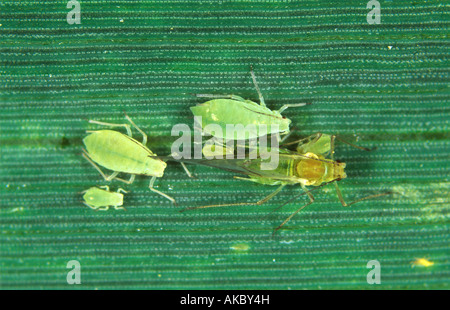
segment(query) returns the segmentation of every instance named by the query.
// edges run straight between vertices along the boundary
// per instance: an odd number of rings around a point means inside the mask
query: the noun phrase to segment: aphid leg
[[[82,203],[84,204],[90,208],[96,211],[106,211],[110,208],[106,206],[107,207],[94,207],[90,205],[85,202]]]
[[[253,67],[251,64],[250,69],[250,71],[253,82],[254,85],[259,97],[260,103],[261,106],[266,107],[264,99],[262,94],[256,81],[256,77],[254,71],[253,72]]]
[[[93,207],[85,202],[83,202],[83,204],[90,208],[94,210],[97,210],[97,208]]]
[[[135,124],[127,114],[125,114],[126,119],[135,127],[138,132],[140,132],[143,137],[142,145],[143,143],[144,147],[147,143],[147,135]]]
[[[114,127],[125,127],[125,128],[127,132],[128,136],[132,137],[132,135],[130,127],[128,124],[117,124],[102,122],[93,120],[89,120],[89,123],[91,123],[105,126]]]
[[[105,185],[103,186],[99,186],[99,188],[102,188],[106,190],[106,191],[110,191],[109,188],[109,186]]]
[[[306,106],[304,105],[308,105],[311,103],[300,103],[296,104],[286,104],[281,107],[278,111],[280,114],[285,110],[288,108],[297,107]]]
[[[168,199],[173,203],[175,203],[175,199],[174,199],[166,194],[160,191],[155,189],[153,186],[156,179],[156,178],[157,177],[153,176],[150,182],[149,187],[150,190]]]
[[[195,178],[193,174],[192,176],[192,173],[191,173],[183,162],[180,162],[180,163],[183,168],[185,172],[188,176],[190,178]]]
[[[136,175],[132,174],[131,175],[129,180],[125,180],[121,178],[116,178],[118,177],[114,178],[119,181],[123,182],[127,184],[132,184],[134,182],[135,178]]]
[[[297,127],[293,127],[292,130],[291,130],[287,133],[285,132],[280,134],[284,135],[284,137],[279,140],[279,145],[281,146],[293,144],[295,143],[290,143],[284,144],[284,141],[288,139],[292,134],[298,130],[298,128]],[[298,141],[300,141],[299,139]]]
[[[341,192],[337,183],[338,182],[334,182],[334,184],[338,197],[339,201],[341,202],[342,206],[347,207],[354,204],[359,202],[362,201],[375,198],[392,194],[392,192],[388,192],[371,195],[358,199],[347,204],[344,200]]]
[[[261,200],[256,203],[256,205],[259,205],[264,203],[271,199],[275,196],[283,189],[285,185],[280,185],[276,190]]]
[[[182,212],[189,210],[200,209],[218,207],[234,206],[253,205],[260,205],[266,202],[275,196],[283,189],[285,185],[280,185],[276,190],[264,198],[256,202],[233,203],[229,204],[225,204],[209,205],[205,206],[189,207],[182,210],[179,211]],[[248,179],[242,179],[245,180],[250,180]]]
[[[129,192],[124,190],[125,189],[119,188],[117,191],[117,193],[123,193],[127,194]]]
[[[221,99],[230,99],[238,101],[246,101],[245,99],[239,96],[235,95],[214,94],[213,94],[195,94],[196,97],[212,98]]]
[[[114,209],[117,210],[127,210],[122,206],[114,206]]]
[[[235,180],[236,179],[247,181],[258,183],[259,183],[258,180],[250,178],[241,177],[237,176],[234,176]]]
[[[342,194],[338,185],[337,182],[334,182],[334,184],[338,198],[342,205],[343,206],[345,207],[348,206],[344,200]]]
[[[276,228],[274,229],[273,234],[273,235],[283,226],[290,220],[298,213],[306,207],[310,205],[314,202],[314,198],[312,194],[303,186],[301,187],[308,196],[310,200],[311,201],[307,203],[298,209],[293,213],[284,221]]]
[[[113,172],[110,176],[106,176],[100,168],[90,159],[88,154],[86,150],[83,147],[82,151],[83,151],[82,155],[101,175],[105,180],[109,182],[110,181],[115,178],[120,173],[118,172]]]

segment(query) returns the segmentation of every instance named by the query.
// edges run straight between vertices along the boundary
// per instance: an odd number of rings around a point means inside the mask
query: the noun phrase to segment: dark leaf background
[[[0,2],[0,149],[1,221],[0,284],[2,289],[139,289],[447,289],[449,281],[449,134],[448,3],[440,1],[381,1],[381,24],[367,24],[367,1],[81,1],[81,24],[68,25],[66,1],[23,1]],[[208,167],[190,166],[197,179],[189,179],[178,164],[170,163],[163,178],[156,181],[157,188],[175,197],[177,206],[148,190],[148,177],[138,177],[132,186],[113,181],[110,189],[121,187],[131,192],[125,196],[126,211],[96,212],[82,205],[80,192],[92,186],[107,184],[80,154],[85,131],[99,128],[86,122],[91,119],[124,124],[124,110],[149,136],[148,146],[159,155],[167,155],[174,140],[170,131],[176,123],[194,124],[189,107],[204,101],[191,95],[197,93],[234,94],[257,101],[258,97],[249,78],[252,64],[269,108],[277,109],[286,103],[311,102],[307,107],[287,109],[284,113],[296,127],[294,138],[319,132],[333,133],[360,145],[379,148],[369,154],[339,143],[335,157],[347,163],[348,178],[339,183],[347,201],[388,190],[396,193],[342,208],[332,185],[315,192],[316,202],[295,217],[273,238],[271,230],[306,201],[305,196],[275,212],[270,212],[301,190],[292,185],[265,205],[178,212],[185,207],[259,200],[276,188],[233,179],[232,173]],[[82,285],[67,285],[67,264],[71,259],[80,261]],[[369,260],[381,262],[381,284],[369,285],[366,280]],[[426,258],[434,263],[430,268],[410,264],[417,258]]]

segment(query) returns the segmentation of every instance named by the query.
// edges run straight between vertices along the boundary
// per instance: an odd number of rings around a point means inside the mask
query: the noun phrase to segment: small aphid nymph
[[[109,209],[109,207],[113,207],[117,210],[121,209],[125,209],[123,206],[123,193],[127,193],[126,191],[120,188],[115,192],[111,192],[108,186],[101,186],[102,189],[96,187],[92,187],[81,193],[84,193],[83,198],[83,203],[90,208],[94,210],[105,211]]]

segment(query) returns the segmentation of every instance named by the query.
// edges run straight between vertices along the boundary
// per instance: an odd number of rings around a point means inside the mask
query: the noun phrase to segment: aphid
[[[123,193],[127,193],[126,191],[120,188],[115,192],[111,192],[108,186],[99,186],[105,189],[101,189],[97,187],[92,187],[81,193],[84,193],[83,198],[84,200],[84,204],[92,209],[96,210],[105,211],[109,209],[109,207],[113,207],[117,210],[122,209],[126,209],[122,206],[123,204]]]
[[[284,110],[290,107],[297,107],[306,105],[308,103],[290,104],[285,104],[278,111],[273,111],[267,108],[261,92],[257,84],[255,75],[251,67],[251,74],[254,85],[259,97],[260,102],[259,104],[250,100],[246,100],[239,96],[231,95],[196,94],[199,97],[216,98],[190,108],[194,116],[201,117],[202,125],[201,123],[203,133],[214,136],[215,138],[229,140],[242,140],[255,139],[263,135],[280,134],[287,134],[289,131],[289,127],[291,120],[281,115]],[[220,134],[208,129],[207,125],[211,124],[219,125],[222,129]],[[227,125],[241,125],[249,130],[227,130]],[[261,131],[260,125],[266,125],[267,130]],[[247,125],[257,125],[252,127]]]
[[[106,181],[110,181],[114,179],[130,184],[133,183],[136,174],[152,176],[149,186],[150,190],[174,202],[176,201],[166,194],[156,190],[153,186],[157,177],[162,177],[167,164],[159,158],[153,157],[157,155],[146,147],[147,140],[147,136],[126,114],[126,119],[143,135],[142,144],[133,138],[129,124],[114,124],[90,120],[91,123],[112,127],[126,127],[127,135],[111,130],[87,131],[92,133],[83,139],[86,149],[83,149],[83,156],[93,165]],[[111,175],[106,176],[97,164],[114,171]],[[120,172],[131,174],[130,180],[125,180],[117,177]]]
[[[346,174],[344,171],[346,164],[334,160],[333,158],[336,136],[319,133],[301,141],[297,149],[302,151],[302,154],[285,149],[279,148],[279,157],[277,165],[271,170],[261,170],[261,163],[265,160],[260,157],[253,159],[240,159],[194,160],[185,160],[186,163],[195,163],[219,168],[246,175],[249,178],[234,177],[238,179],[268,185],[278,185],[277,189],[269,195],[262,199],[256,202],[251,202],[211,205],[196,207],[192,207],[182,210],[198,209],[214,207],[249,205],[260,205],[274,197],[287,185],[299,184],[303,190],[301,194],[284,203],[281,207],[303,195],[307,195],[310,201],[294,212],[283,222],[276,228],[274,232],[278,230],[294,216],[303,209],[314,202],[314,198],[307,186],[313,186],[320,187],[330,183],[334,184],[337,194],[339,200],[343,206],[349,206],[360,201],[386,195],[391,193],[386,193],[371,195],[357,200],[350,203],[345,202],[336,181],[346,178]],[[359,149],[370,151],[368,149],[356,146],[341,139],[339,140]],[[330,157],[328,160],[326,156]]]
[[[418,266],[425,267],[429,267],[434,265],[434,262],[427,260],[429,259],[423,258],[417,258],[411,263],[412,265],[412,267]]]

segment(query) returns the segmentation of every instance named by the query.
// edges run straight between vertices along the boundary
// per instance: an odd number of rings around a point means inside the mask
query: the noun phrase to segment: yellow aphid
[[[247,178],[236,176],[234,177],[237,179],[268,185],[278,186],[278,188],[266,197],[256,202],[249,202],[222,204],[217,204],[202,206],[189,207],[183,210],[202,209],[206,208],[232,206],[251,205],[261,205],[274,197],[287,185],[299,185],[304,190],[300,194],[289,200],[282,205],[283,206],[291,202],[301,196],[306,194],[310,201],[298,209],[276,228],[274,232],[278,230],[300,211],[314,202],[314,198],[307,186],[313,186],[320,187],[330,183],[334,184],[338,198],[342,205],[346,207],[361,201],[391,194],[391,192],[381,193],[363,197],[352,202],[346,203],[340,190],[337,182],[347,177],[344,169],[347,164],[334,160],[334,146],[335,140],[339,140],[344,143],[356,148],[366,151],[371,151],[369,149],[355,145],[339,138],[335,135],[317,133],[307,138],[292,142],[289,144],[298,143],[297,152],[282,148],[276,149],[272,147],[271,151],[277,151],[278,159],[275,165],[270,169],[262,169],[262,164],[268,161],[261,156],[254,159],[245,158],[243,159],[220,159],[197,161],[185,161],[218,168],[249,176]],[[212,155],[212,151],[208,151],[208,155]],[[261,150],[257,151],[261,155]],[[227,151],[219,150],[224,153]]]

